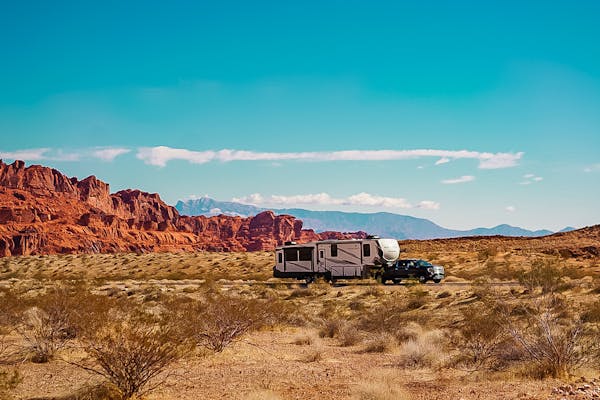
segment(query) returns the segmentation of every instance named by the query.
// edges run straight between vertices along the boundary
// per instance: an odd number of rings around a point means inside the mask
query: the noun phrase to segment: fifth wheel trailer
[[[395,239],[383,239],[375,237],[370,237],[366,239],[336,240],[327,240],[298,244],[291,242],[276,248],[276,263],[273,269],[273,277],[303,279],[310,282],[317,278],[321,277],[332,282],[338,279],[367,278],[374,275],[385,267],[391,267],[399,256],[400,251],[398,243]]]

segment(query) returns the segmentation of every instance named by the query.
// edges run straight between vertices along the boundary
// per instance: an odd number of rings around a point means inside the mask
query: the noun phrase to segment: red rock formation
[[[26,167],[23,161],[16,161],[9,165],[0,161],[0,256],[39,254],[72,253],[170,251],[194,251],[201,250],[224,251],[246,251],[269,250],[288,241],[306,242],[323,238],[337,238],[364,237],[365,233],[347,234],[332,232],[318,234],[311,230],[302,230],[302,221],[288,215],[274,215],[270,210],[249,218],[233,217],[222,215],[208,218],[203,216],[192,217],[180,216],[175,208],[164,203],[158,194],[152,194],[136,190],[124,190],[110,195],[109,185],[92,176],[80,181],[76,178],[68,178],[55,169],[36,165]]]

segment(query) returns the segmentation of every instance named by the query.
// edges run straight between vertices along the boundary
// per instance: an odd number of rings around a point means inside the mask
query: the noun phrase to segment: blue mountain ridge
[[[339,231],[343,232],[364,231],[384,237],[390,237],[398,239],[429,239],[471,236],[495,236],[493,235],[536,237],[555,233],[549,230],[541,230],[533,231],[504,224],[489,228],[477,228],[469,230],[455,230],[442,227],[427,219],[385,212],[365,213],[334,211],[315,211],[297,208],[279,209],[267,209],[245,204],[233,202],[219,201],[206,197],[184,201],[178,201],[175,207],[181,214],[193,216],[198,215],[212,216],[220,214],[245,217],[255,215],[266,210],[271,210],[276,214],[288,214],[303,220],[303,228],[312,229],[318,232],[327,231]],[[567,227],[560,232],[572,231],[575,228]]]

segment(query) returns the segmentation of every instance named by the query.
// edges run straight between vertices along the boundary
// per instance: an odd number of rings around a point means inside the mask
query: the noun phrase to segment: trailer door
[[[327,249],[328,245],[324,244],[320,244],[316,246],[317,255],[316,260],[317,260],[316,265],[316,271],[322,273],[326,272],[327,270]]]

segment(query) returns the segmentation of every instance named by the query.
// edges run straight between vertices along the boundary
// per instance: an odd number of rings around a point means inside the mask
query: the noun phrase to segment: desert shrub
[[[346,324],[340,329],[337,336],[339,341],[339,346],[346,347],[353,346],[360,343],[363,339],[363,335],[354,325],[350,324]]]
[[[391,351],[396,345],[396,341],[394,337],[390,334],[382,333],[382,334],[375,336],[368,340],[364,347],[360,352],[363,353],[383,353]]]
[[[502,302],[496,309],[500,318],[501,326],[523,353],[523,360],[535,366],[536,376],[566,377],[588,360],[591,343],[585,335],[582,321],[565,312],[566,304],[554,294],[546,294],[534,300],[532,305],[528,307],[522,307],[518,313],[514,313],[513,309],[517,307]]]
[[[318,333],[319,337],[324,338],[334,338],[338,336],[340,332],[343,328],[345,324],[341,319],[333,318],[335,319],[328,319],[322,320],[319,329]]]
[[[181,357],[184,346],[181,337],[167,319],[134,308],[122,310],[112,310],[111,319],[106,321],[96,332],[86,332],[81,339],[82,347],[95,363],[91,364],[74,364],[79,367],[105,378],[119,394],[122,399],[127,399],[147,393],[156,388],[161,382],[159,378],[166,368]]]
[[[586,311],[582,314],[581,318],[583,322],[590,323],[596,323],[600,322],[600,301],[595,301],[597,302],[593,303],[586,307]]]
[[[532,292],[536,289],[541,289],[542,293],[550,293],[558,291],[564,281],[565,276],[564,271],[556,260],[542,259],[538,259],[533,261],[530,271],[519,271],[517,274],[517,278],[519,282]]]
[[[440,366],[446,356],[443,346],[443,332],[439,330],[435,330],[425,332],[414,339],[410,339],[401,344],[399,351],[399,366],[413,368]]]
[[[70,338],[67,328],[63,320],[56,315],[50,314],[43,310],[38,308],[32,308],[23,314],[23,318],[18,328],[18,331],[24,339],[25,345],[24,350],[31,361],[37,363],[43,363],[47,362],[54,356],[56,352],[64,347]]]
[[[422,335],[423,335],[424,331],[423,327],[416,322],[412,321],[408,321],[408,322],[399,327],[394,333],[396,339],[400,344],[409,340],[415,340]]]
[[[498,365],[500,360],[500,354],[507,340],[506,334],[500,326],[500,320],[496,314],[483,304],[479,303],[462,310],[463,320],[459,327],[459,336],[454,340],[454,344],[459,355],[456,363],[462,367],[466,367],[475,370],[488,369],[492,369]]]
[[[23,338],[25,343],[25,351],[33,362],[43,363],[49,361],[57,351],[65,347],[68,341],[76,337],[85,329],[94,330],[96,323],[103,321],[102,315],[106,315],[110,307],[110,302],[103,297],[90,294],[88,290],[81,286],[58,286],[51,289],[45,294],[30,301],[34,306],[22,313],[20,321],[17,325],[17,330]]]
[[[381,333],[386,332],[395,335],[401,328],[406,320],[405,314],[407,310],[406,300],[390,299],[383,301],[377,306],[368,311],[361,314],[357,324],[357,327],[362,330],[373,333]]]
[[[193,302],[183,311],[185,316],[187,336],[193,339],[197,344],[215,352],[221,352],[234,341],[238,340],[249,331],[261,328],[266,325],[272,325],[282,320],[283,309],[280,304],[253,299],[244,299],[221,295],[212,295],[200,302]]]

